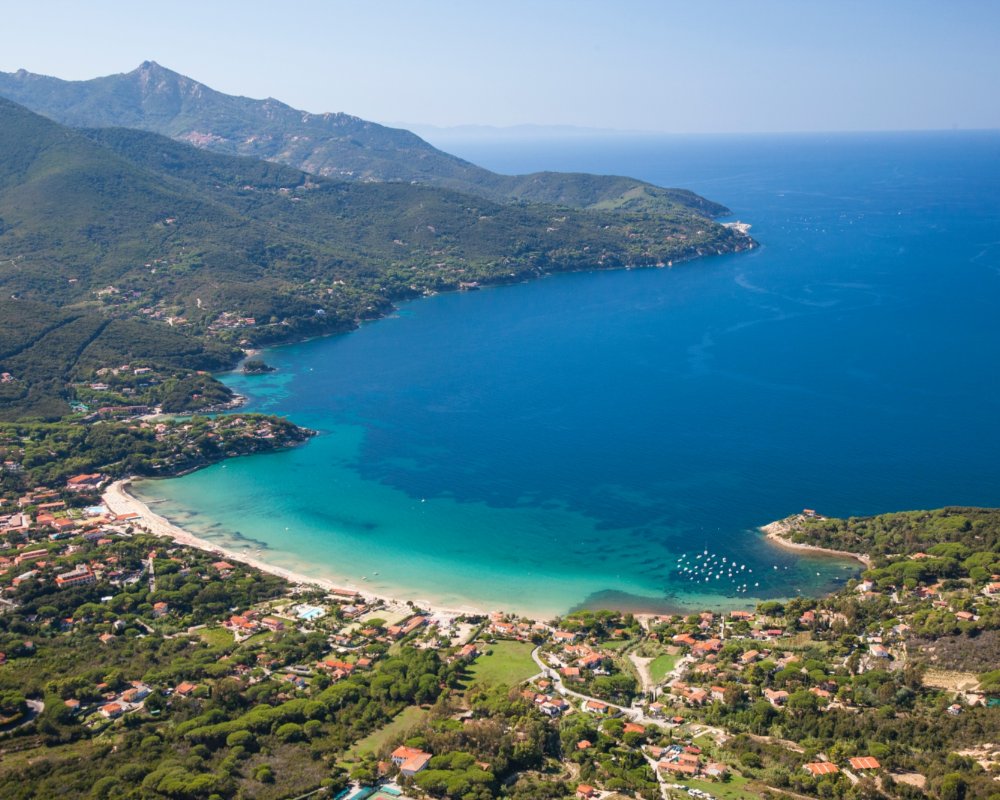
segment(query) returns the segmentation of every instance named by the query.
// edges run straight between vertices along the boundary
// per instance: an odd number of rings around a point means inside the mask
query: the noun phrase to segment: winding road
[[[531,651],[531,657],[540,668],[543,675],[550,679],[558,692],[564,696],[577,698],[583,701],[592,701],[602,703],[610,708],[614,709],[627,719],[643,726],[652,725],[665,729],[668,727],[665,721],[649,717],[643,713],[641,708],[622,706],[577,692],[566,687],[557,671],[549,666],[541,659],[539,646]]]

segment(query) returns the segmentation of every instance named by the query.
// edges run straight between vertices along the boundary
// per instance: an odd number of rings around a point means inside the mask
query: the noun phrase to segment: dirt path
[[[649,666],[655,658],[643,657],[639,656],[634,653],[630,653],[628,657],[635,666],[640,679],[641,688],[644,694],[650,694],[655,688],[655,684],[652,678]]]
[[[801,754],[805,752],[804,748],[796,743],[783,739],[767,736],[752,734],[746,734],[752,739],[759,742],[778,745],[793,752]]]

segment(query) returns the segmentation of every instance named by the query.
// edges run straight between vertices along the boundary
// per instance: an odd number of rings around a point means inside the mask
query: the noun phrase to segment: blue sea
[[[756,527],[808,507],[837,517],[949,505],[997,505],[1000,489],[1000,132],[945,132],[897,134],[576,138],[564,141],[449,142],[452,152],[498,171],[571,170],[630,175],[668,186],[687,187],[728,206],[762,245],[752,252],[691,262],[675,268],[567,274],[510,287],[424,298],[352,333],[271,350],[263,356],[279,370],[267,376],[226,378],[254,410],[286,415],[322,434],[293,451],[229,461],[179,479],[141,483],[140,496],[161,501],[157,511],[209,538],[294,569],[339,582],[459,606],[514,609],[543,617],[581,606],[653,611],[750,606],[759,599],[829,592],[857,573],[854,562],[789,554],[766,543]]]

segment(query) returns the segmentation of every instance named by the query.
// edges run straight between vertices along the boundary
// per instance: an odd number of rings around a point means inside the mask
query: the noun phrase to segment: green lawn
[[[630,644],[631,640],[615,640],[602,643],[598,646],[603,650],[616,651],[622,650]]]
[[[244,647],[251,646],[259,642],[267,640],[273,637],[273,631],[265,630],[252,635],[240,643]]]
[[[649,669],[652,680],[656,683],[662,681],[667,674],[672,670],[680,657],[665,654],[657,657],[649,665]]]
[[[345,760],[351,761],[356,759],[365,752],[377,752],[384,744],[397,735],[404,734],[411,728],[423,721],[430,712],[417,706],[408,706],[391,721],[387,725],[355,743],[346,754]]]
[[[500,641],[488,646],[489,655],[481,655],[469,669],[471,677],[469,683],[498,684],[516,685],[539,672],[539,668],[529,655],[535,646],[529,643],[508,641]]]
[[[694,779],[688,779],[676,781],[687,787],[700,789],[722,800],[755,800],[760,797],[758,793],[748,788],[748,779],[741,776],[733,775],[728,782],[718,782]],[[671,790],[672,794],[677,795],[677,790]]]
[[[221,627],[211,627],[198,630],[197,634],[211,647],[223,648],[232,646],[234,643],[234,635],[228,630]]]

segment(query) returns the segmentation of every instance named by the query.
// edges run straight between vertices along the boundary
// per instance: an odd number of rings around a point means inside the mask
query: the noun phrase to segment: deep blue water
[[[271,547],[273,557],[353,581],[379,570],[383,584],[449,600],[560,611],[577,602],[651,608],[828,590],[845,575],[843,563],[794,558],[764,545],[752,528],[807,506],[835,516],[957,504],[996,505],[1000,495],[1000,133],[606,139],[520,145],[467,142],[453,151],[503,172],[558,169],[634,175],[662,185],[688,187],[730,207],[763,246],[753,252],[692,262],[674,269],[582,273],[481,292],[445,295],[406,304],[397,315],[350,334],[268,352],[278,374],[230,380],[258,409],[280,413],[327,433],[293,453],[242,460],[148,488],[185,524],[239,532]],[[678,579],[675,558],[704,548],[753,567],[759,586],[742,595],[726,577],[706,587]]]

